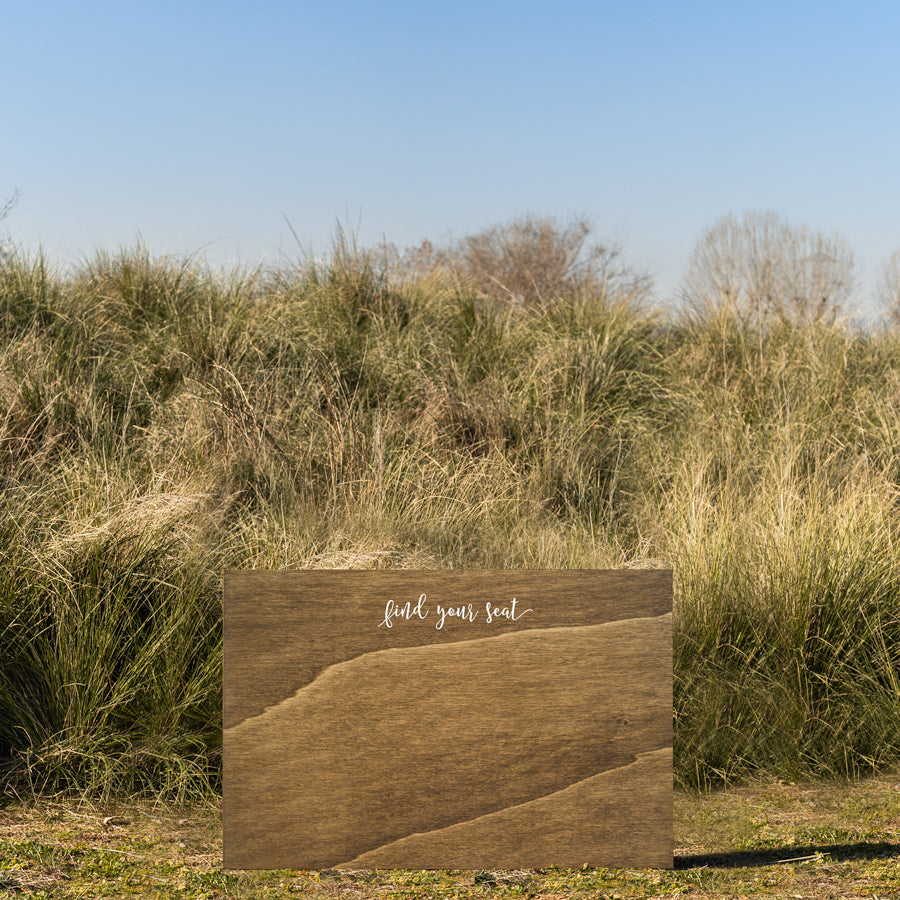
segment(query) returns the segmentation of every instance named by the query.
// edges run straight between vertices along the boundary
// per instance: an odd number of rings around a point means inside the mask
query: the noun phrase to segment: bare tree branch
[[[813,231],[804,226],[792,226],[773,212],[750,212],[740,220],[729,214],[704,232],[693,251],[682,286],[685,302],[698,309],[718,308],[726,303],[758,320],[773,317],[814,320],[834,317],[843,311],[855,288],[853,254],[842,237]]]

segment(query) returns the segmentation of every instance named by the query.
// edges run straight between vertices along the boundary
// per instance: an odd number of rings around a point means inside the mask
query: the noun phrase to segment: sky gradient
[[[72,261],[142,240],[155,252],[203,252],[212,263],[298,258],[295,230],[306,253],[326,252],[337,221],[355,231],[364,245],[386,239],[403,246],[458,237],[523,214],[590,217],[598,239],[620,244],[626,261],[655,275],[661,300],[673,293],[701,230],[727,214],[771,208],[795,224],[842,234],[856,252],[864,303],[882,263],[900,244],[900,5],[894,2],[827,3],[501,2],[438,4],[340,2],[174,3],[34,2],[4,10],[4,82],[0,150],[0,202],[19,190],[20,199],[1,228],[20,246]]]

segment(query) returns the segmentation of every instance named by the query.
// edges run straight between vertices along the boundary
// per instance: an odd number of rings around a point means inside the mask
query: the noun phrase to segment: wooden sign
[[[224,759],[224,865],[228,868],[428,868],[501,869],[559,866],[672,866],[672,573],[668,571],[317,571],[230,571],[225,574]]]

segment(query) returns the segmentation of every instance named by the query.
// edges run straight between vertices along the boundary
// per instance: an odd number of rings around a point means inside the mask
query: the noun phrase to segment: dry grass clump
[[[753,319],[723,304],[677,316],[649,312],[635,287],[571,265],[584,233],[555,232],[570,242],[490,299],[476,281],[431,264],[412,269],[339,235],[331,258],[277,271],[214,273],[195,260],[156,259],[141,248],[98,257],[70,274],[17,251],[0,261],[0,489],[4,523],[0,541],[0,766],[9,784],[98,794],[146,790],[178,798],[216,790],[219,778],[221,629],[220,574],[225,567],[565,567],[672,566],[676,574],[676,771],[683,784],[703,785],[755,773],[856,775],[900,760],[900,576],[897,508],[900,479],[900,336],[887,330],[864,332],[823,316]],[[541,246],[543,231],[518,225],[470,245],[475,249]],[[522,305],[497,300],[527,287],[534,291]]]

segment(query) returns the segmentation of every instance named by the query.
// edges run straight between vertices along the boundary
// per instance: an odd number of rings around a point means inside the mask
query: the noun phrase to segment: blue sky
[[[655,274],[661,297],[674,290],[701,230],[725,214],[772,208],[794,223],[845,235],[856,253],[864,289],[871,285],[883,260],[900,244],[900,3],[640,2],[460,2],[450,5],[394,2],[118,3],[33,1],[4,9],[0,201],[18,190],[21,198],[3,226],[20,245],[68,260],[134,243],[139,234],[154,252],[205,252],[213,263],[299,255],[285,216],[310,252],[325,251],[338,220],[369,244],[385,238],[402,246],[457,237],[526,213],[590,216],[598,238],[620,243],[626,260]]]

